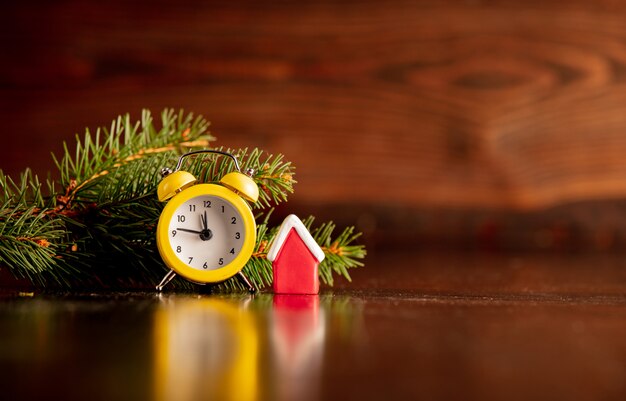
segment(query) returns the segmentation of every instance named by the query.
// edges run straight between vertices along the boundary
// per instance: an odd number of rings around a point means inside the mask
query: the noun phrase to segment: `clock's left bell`
[[[197,180],[191,173],[184,171],[176,171],[172,173],[169,169],[165,169],[162,172],[163,178],[160,182],[157,189],[157,194],[159,201],[166,201],[171,198],[179,192],[195,184]]]

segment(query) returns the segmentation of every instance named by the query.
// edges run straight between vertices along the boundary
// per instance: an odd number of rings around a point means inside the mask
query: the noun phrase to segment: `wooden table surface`
[[[319,399],[544,400],[623,400],[626,392],[626,263],[623,255],[594,254],[372,253],[365,268],[355,272],[353,283],[342,282],[316,296],[232,295],[128,293],[68,294],[4,293],[0,301],[0,385],[3,399],[158,399],[314,400]]]

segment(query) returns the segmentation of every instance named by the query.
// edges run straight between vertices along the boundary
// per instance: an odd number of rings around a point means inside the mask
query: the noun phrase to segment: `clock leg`
[[[176,276],[176,272],[175,274],[174,270],[170,270],[164,277],[161,281],[156,287],[157,292],[158,291],[162,291],[162,289]]]
[[[240,271],[237,275],[239,280],[243,282],[247,288],[250,293],[255,293],[256,291],[256,289],[251,283],[245,275]]]

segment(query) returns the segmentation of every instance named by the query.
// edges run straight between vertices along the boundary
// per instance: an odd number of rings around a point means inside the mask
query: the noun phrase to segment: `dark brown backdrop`
[[[356,223],[371,243],[387,245],[418,240],[423,246],[446,245],[499,248],[619,249],[626,240],[626,139],[626,7],[611,1],[473,1],[327,1],[229,2],[183,1],[174,6],[165,2],[101,1],[20,2],[4,8],[1,18],[2,59],[0,67],[2,139],[0,168],[14,175],[29,165],[41,173],[51,167],[50,152],[60,152],[62,140],[70,140],[85,128],[108,124],[116,115],[128,112],[137,117],[141,108],[181,107],[209,118],[220,144],[232,147],[257,147],[283,153],[297,165],[297,190],[286,210],[331,217],[343,224]]]

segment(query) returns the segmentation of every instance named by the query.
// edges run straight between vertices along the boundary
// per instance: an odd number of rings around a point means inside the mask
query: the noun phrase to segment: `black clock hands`
[[[212,238],[213,234],[211,230],[207,228],[200,231],[183,228],[176,228],[176,230],[190,233],[199,235],[201,240],[206,241]]]
[[[202,227],[201,231],[183,228],[177,228],[177,230],[190,233],[199,235],[200,239],[204,241],[210,240],[213,236],[212,231],[208,227],[208,220],[206,210],[204,213],[200,215]]]
[[[195,234],[202,234],[202,231],[193,230],[182,228],[176,228],[176,230],[180,231],[187,232]]]
[[[200,237],[203,241],[206,241],[212,238],[213,234],[211,230],[208,227],[208,221],[206,209],[201,217],[201,219],[203,228],[201,232]]]
[[[205,210],[203,215],[199,216],[201,217],[202,227],[203,230],[208,230],[207,214],[206,210]]]

